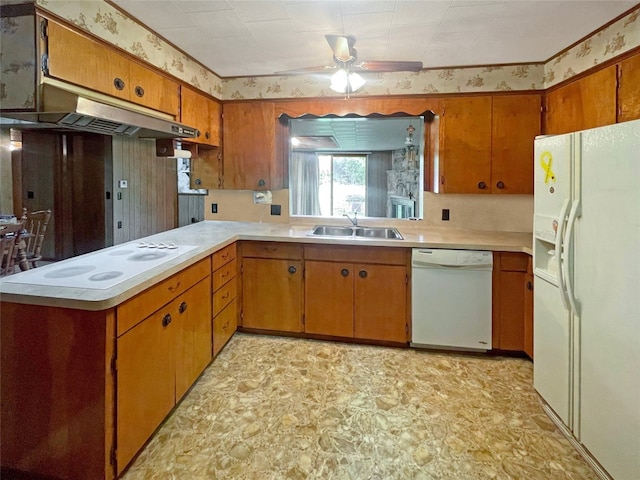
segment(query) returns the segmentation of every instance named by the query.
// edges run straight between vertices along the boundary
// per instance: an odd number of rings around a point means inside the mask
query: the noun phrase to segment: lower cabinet
[[[151,288],[117,308],[118,322],[128,325],[136,322],[130,315],[138,308],[147,308],[155,302],[162,303],[171,294],[170,300],[144,319],[119,335],[116,341],[116,462],[119,473],[123,470],[171,410],[187,391],[211,360],[212,356],[211,345],[212,332],[210,295],[211,289],[210,260],[208,259],[189,268],[157,286]]]
[[[303,332],[302,311],[302,280],[303,276],[302,249],[300,245],[275,242],[242,242],[242,289],[243,301],[241,318],[242,328],[290,332]]]
[[[530,256],[524,253],[506,252],[494,252],[493,281],[493,314],[492,341],[493,349],[499,350],[525,352],[525,280]]]
[[[304,255],[305,259],[305,333],[331,336],[404,343],[408,341],[408,274],[407,265],[409,254],[406,249],[369,247],[352,247],[311,245],[305,247]]]

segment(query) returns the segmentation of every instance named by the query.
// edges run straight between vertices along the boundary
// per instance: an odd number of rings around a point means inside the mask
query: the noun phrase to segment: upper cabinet
[[[621,62],[618,67],[619,82],[618,99],[618,122],[640,119],[640,54],[638,54]]]
[[[505,194],[533,194],[533,162],[534,154],[533,147],[535,137],[541,133],[541,118],[542,96],[538,94],[523,95],[494,96],[492,108],[492,154],[491,187],[492,193]]]
[[[192,126],[198,129],[200,133],[199,136],[193,139],[188,139],[189,142],[218,147],[221,143],[221,131],[220,127],[221,115],[221,107],[220,103],[192,89],[185,87],[181,87],[181,122],[186,125]]]
[[[616,123],[616,93],[617,77],[615,64],[547,93],[546,98],[546,123],[545,134],[560,134],[602,126]]]
[[[228,103],[223,105],[223,146],[224,188],[243,190],[281,189],[284,183],[283,160],[276,155],[276,121],[275,106],[273,102],[263,101],[253,101],[249,102]]]
[[[171,115],[175,117],[179,114],[179,84],[99,43],[48,19],[46,47],[48,71],[46,75],[62,80]]]
[[[531,194],[533,190],[532,165],[533,153],[533,140],[541,131],[541,96],[537,94],[521,95],[458,97],[445,99],[440,131],[440,148],[436,171],[437,192],[446,193],[464,193]]]

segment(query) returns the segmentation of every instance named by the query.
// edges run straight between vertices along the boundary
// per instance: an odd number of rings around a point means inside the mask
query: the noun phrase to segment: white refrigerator
[[[602,477],[620,480],[640,479],[640,120],[562,135],[538,137],[535,141],[534,165],[535,173],[533,254],[534,270],[534,386],[544,401],[544,408]]]

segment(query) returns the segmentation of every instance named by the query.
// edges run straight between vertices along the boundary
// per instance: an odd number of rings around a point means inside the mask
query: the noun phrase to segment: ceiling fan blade
[[[364,61],[356,65],[353,66],[366,71],[377,72],[388,72],[405,71],[418,72],[422,70],[423,66],[422,62],[408,61]]]
[[[323,66],[309,67],[305,68],[280,71],[273,73],[276,75],[299,75],[319,73],[331,73],[337,69],[337,66]]]
[[[353,47],[355,43],[355,38],[346,36],[330,35],[325,35],[326,39],[333,51],[335,59],[344,63],[354,60],[357,55],[355,50]]]

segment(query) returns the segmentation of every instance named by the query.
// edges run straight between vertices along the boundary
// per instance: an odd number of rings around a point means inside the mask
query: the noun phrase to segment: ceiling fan
[[[333,73],[331,87],[335,91],[348,94],[355,91],[364,85],[365,81],[357,72],[391,72],[406,71],[417,72],[423,69],[423,62],[409,61],[362,61],[357,63],[357,51],[354,47],[355,38],[351,36],[324,35],[333,52],[333,58],[335,65],[311,67],[280,72],[275,73],[289,75],[323,73]]]

